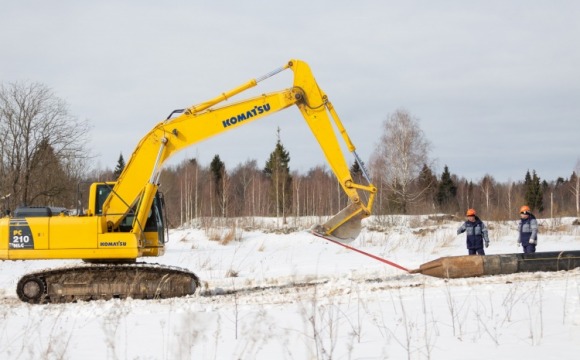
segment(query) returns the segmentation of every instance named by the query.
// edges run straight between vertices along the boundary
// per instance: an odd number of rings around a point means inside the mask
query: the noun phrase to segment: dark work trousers
[[[477,249],[468,249],[469,255],[485,255],[484,248],[479,248]]]

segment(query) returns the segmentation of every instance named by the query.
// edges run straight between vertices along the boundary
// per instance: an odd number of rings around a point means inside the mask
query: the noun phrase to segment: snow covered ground
[[[68,264],[74,261],[0,261],[0,359],[487,359],[574,359],[580,355],[580,271],[532,273],[478,278],[445,280],[405,272],[303,232],[284,234],[260,231],[243,231],[239,225],[235,240],[224,245],[215,240],[217,230],[183,229],[172,230],[166,256],[145,260],[192,269],[203,281],[202,289],[190,297],[161,300],[118,300],[85,302],[70,304],[31,305],[19,302],[14,286],[21,275],[31,271]],[[423,263],[444,256],[465,255],[464,235],[455,236],[459,221],[436,221],[421,217],[388,217],[365,220],[367,227],[352,245],[413,270]],[[539,251],[580,250],[580,226],[572,225],[573,219],[541,220]],[[491,239],[487,254],[513,253],[522,251],[516,245],[516,222],[489,223]]]

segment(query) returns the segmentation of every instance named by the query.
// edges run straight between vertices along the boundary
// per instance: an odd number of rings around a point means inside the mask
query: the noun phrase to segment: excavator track
[[[185,269],[154,264],[139,263],[135,264],[111,264],[85,265],[53,269],[27,274],[19,280],[16,291],[18,296],[22,301],[34,304],[57,303],[67,303],[102,299],[107,300],[116,298],[123,299],[127,298],[140,299],[157,299],[179,297],[193,294],[200,285],[199,278],[193,273]]]

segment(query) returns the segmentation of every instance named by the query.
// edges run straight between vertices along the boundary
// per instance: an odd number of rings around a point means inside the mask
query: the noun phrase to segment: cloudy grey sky
[[[368,160],[377,143],[384,119],[401,107],[420,120],[439,174],[447,164],[452,173],[477,181],[488,173],[500,181],[521,180],[529,168],[548,181],[571,175],[580,154],[580,1],[405,1],[317,1],[313,0],[277,1],[94,1],[4,1],[0,13],[0,82],[33,81],[47,85],[69,104],[72,114],[93,124],[88,147],[96,155],[95,166],[114,168],[120,152],[128,159],[139,139],[173,110],[202,102],[251,79],[261,76],[296,57],[309,63],[318,82],[333,103],[363,160]],[[291,109],[195,145],[177,157],[197,157],[206,165],[218,153],[229,169],[251,158],[263,166],[276,141],[276,129],[280,127],[282,142],[291,154],[291,168],[302,172],[326,162],[297,110]],[[279,90],[291,86],[291,73],[287,72],[259,85],[257,93]]]

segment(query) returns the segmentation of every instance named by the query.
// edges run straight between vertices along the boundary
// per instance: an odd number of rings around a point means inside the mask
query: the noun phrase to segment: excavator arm
[[[320,146],[331,169],[350,200],[350,204],[324,224],[316,226],[313,231],[322,236],[331,236],[345,241],[354,240],[360,231],[360,220],[370,215],[376,189],[370,182],[367,172],[333,107],[325,93],[319,88],[308,65],[304,61],[292,60],[282,67],[258,79],[253,79],[244,84],[213,99],[181,111],[179,116],[171,117],[155,126],[139,143],[103,206],[101,230],[104,232],[116,229],[127,214],[136,208],[133,232],[141,234],[157,188],[158,178],[162,167],[166,160],[183,148],[295,105],[300,111]],[[260,82],[287,69],[291,69],[295,75],[292,88],[251,98],[226,105],[221,104],[230,98],[255,86]],[[368,185],[354,183],[337,137],[335,127],[342,137],[349,151],[353,153],[363,172]],[[358,192],[366,193],[366,204]]]

